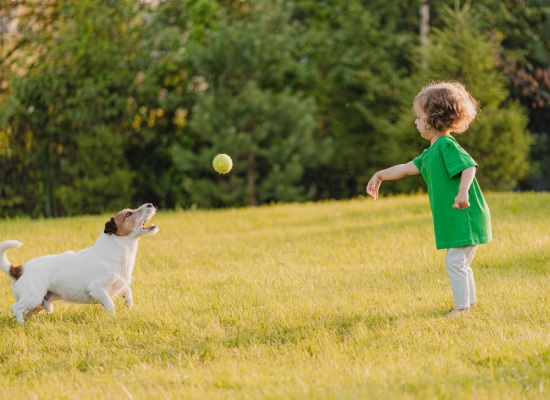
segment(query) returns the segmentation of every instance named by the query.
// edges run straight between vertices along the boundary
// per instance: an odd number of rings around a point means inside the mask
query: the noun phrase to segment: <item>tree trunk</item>
[[[250,206],[257,206],[256,183],[254,178],[255,164],[255,158],[254,154],[250,153],[248,155],[247,182],[248,194],[248,202]]]
[[[429,0],[420,0],[419,12],[420,16],[420,43],[423,45],[427,45],[428,43],[429,23],[430,15]]]

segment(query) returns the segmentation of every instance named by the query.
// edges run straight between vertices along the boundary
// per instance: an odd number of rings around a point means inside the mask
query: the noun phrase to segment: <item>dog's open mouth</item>
[[[150,226],[146,226],[146,225],[149,220],[149,218],[146,218],[143,222],[141,228],[144,230],[151,231],[155,229],[156,227],[156,225],[152,224]]]

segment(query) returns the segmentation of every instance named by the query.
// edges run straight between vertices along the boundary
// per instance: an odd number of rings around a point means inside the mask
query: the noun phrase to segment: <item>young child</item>
[[[464,132],[477,115],[478,104],[461,83],[455,82],[435,82],[424,86],[413,102],[413,111],[416,117],[415,124],[422,137],[430,141],[431,146],[420,155],[406,164],[401,164],[376,172],[369,181],[366,190],[373,199],[377,199],[381,183],[386,180],[396,180],[405,176],[421,174],[426,182],[433,218],[437,249],[447,249],[445,260],[454,300],[454,308],[448,316],[455,316],[476,308],[475,284],[472,270],[470,266],[478,245],[492,241],[490,213],[475,176],[478,165],[450,134]]]

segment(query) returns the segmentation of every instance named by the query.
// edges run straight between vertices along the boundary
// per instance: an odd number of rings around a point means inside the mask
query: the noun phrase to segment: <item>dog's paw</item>
[[[42,305],[46,313],[50,314],[53,313],[54,309],[53,304],[51,303],[43,302]]]

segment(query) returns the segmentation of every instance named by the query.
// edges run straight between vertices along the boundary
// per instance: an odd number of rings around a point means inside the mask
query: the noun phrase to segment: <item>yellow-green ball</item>
[[[213,160],[213,168],[220,174],[225,174],[229,172],[232,168],[233,166],[232,159],[226,154],[218,154]]]

